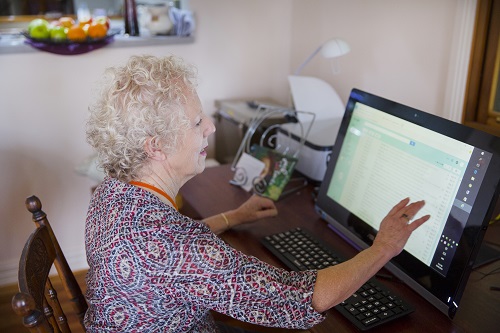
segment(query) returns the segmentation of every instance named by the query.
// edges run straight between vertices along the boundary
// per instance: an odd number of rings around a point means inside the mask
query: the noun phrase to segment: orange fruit
[[[98,38],[102,38],[106,37],[107,33],[107,29],[106,25],[94,22],[88,27],[88,36],[95,39]]]
[[[68,40],[80,42],[85,40],[87,38],[87,34],[86,34],[84,29],[77,24],[75,24],[68,30],[67,35]]]
[[[89,25],[91,24],[93,19],[90,17],[86,19],[84,19],[78,22],[79,25],[83,27],[84,26],[88,24]]]
[[[93,18],[93,22],[99,23],[105,25],[108,30],[109,30],[110,26],[110,21],[109,17],[105,16],[98,16]]]

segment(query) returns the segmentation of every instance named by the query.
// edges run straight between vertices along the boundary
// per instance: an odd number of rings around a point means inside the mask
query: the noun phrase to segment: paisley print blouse
[[[316,271],[290,272],[269,265],[254,257],[245,255],[231,247],[209,230],[205,224],[182,215],[151,193],[140,188],[107,177],[94,193],[88,211],[86,225],[86,252],[89,266],[86,295],[89,305],[85,318],[87,332],[217,332],[210,310],[220,312],[241,320],[267,326],[305,329],[321,322],[325,316],[312,309],[311,302],[316,276]]]

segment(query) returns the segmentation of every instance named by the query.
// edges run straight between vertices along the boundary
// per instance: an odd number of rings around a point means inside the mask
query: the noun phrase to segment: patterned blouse
[[[89,271],[87,277],[87,298],[89,305],[85,318],[87,332],[218,332],[209,311],[213,310],[241,320],[266,326],[306,329],[322,321],[324,316],[313,309],[311,304],[316,275],[316,271],[290,272],[274,267],[234,249],[214,234],[205,224],[182,215],[151,193],[140,188],[108,177],[94,192],[87,215],[86,228],[86,248]]]

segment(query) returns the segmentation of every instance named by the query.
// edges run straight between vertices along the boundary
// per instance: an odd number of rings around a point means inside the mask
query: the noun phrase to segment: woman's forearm
[[[362,286],[366,281],[374,275],[390,260],[391,256],[381,248],[373,246],[359,253],[353,258],[340,264],[323,269],[318,271],[318,273],[313,296],[312,305],[315,310],[319,312],[323,312],[333,307],[346,299]]]
[[[210,229],[210,230],[216,234],[219,234],[229,229],[237,224],[237,220],[235,215],[234,215],[232,210],[227,212],[221,213],[204,219],[203,221]]]

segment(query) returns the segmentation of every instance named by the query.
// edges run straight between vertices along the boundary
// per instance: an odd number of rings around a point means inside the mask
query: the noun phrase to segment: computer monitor
[[[355,89],[351,92],[323,182],[320,186],[316,206],[318,213],[328,222],[330,227],[357,248],[362,249],[371,245],[382,219],[396,203],[409,196],[412,201],[425,200],[426,204],[415,218],[427,214],[432,218],[413,233],[401,254],[393,258],[385,267],[452,319],[455,314],[498,197],[500,172],[500,138],[374,95]]]

